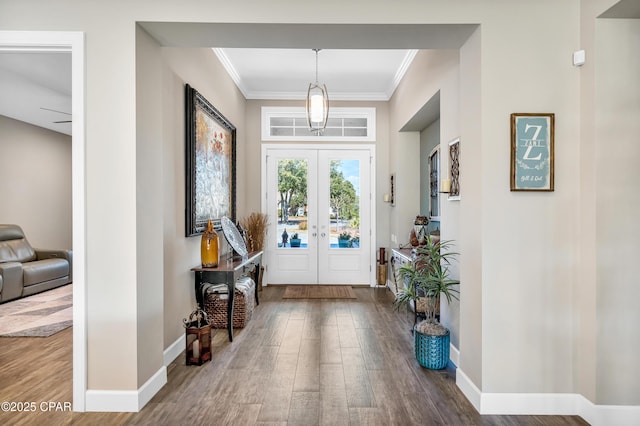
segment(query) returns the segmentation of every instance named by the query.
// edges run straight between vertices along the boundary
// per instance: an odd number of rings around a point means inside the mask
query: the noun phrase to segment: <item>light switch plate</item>
[[[586,55],[585,50],[578,50],[573,53],[573,65],[576,66],[583,66],[586,60]]]

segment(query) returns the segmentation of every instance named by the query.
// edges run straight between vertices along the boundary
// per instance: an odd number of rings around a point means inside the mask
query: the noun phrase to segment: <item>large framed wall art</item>
[[[554,191],[554,113],[512,113],[511,118],[511,156],[510,185],[511,191]]]
[[[224,215],[236,221],[236,128],[198,91],[186,83],[185,87],[186,149],[186,236],[194,236],[202,233],[206,227],[208,220],[212,219],[217,230],[221,228],[220,220]]]

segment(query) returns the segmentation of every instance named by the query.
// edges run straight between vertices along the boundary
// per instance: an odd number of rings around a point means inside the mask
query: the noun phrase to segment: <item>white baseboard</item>
[[[616,426],[635,426],[640,425],[640,406],[625,406],[595,405],[582,395],[578,395],[578,407],[579,415],[588,422],[595,426],[615,425]]]
[[[142,387],[135,391],[86,390],[86,411],[111,412],[137,412],[148,403],[151,399],[167,382],[167,366],[172,362],[184,351],[185,345],[184,340],[186,336],[182,335],[163,352],[163,360],[164,364]]]
[[[640,406],[618,406],[596,405],[580,394],[536,393],[482,393],[462,370],[458,368],[456,372],[456,384],[480,414],[487,415],[578,415],[594,426],[635,426],[640,425]]]
[[[185,350],[185,335],[183,334],[175,341],[163,352],[164,366],[167,367]]]
[[[468,376],[464,373],[462,369],[458,367],[456,370],[456,384],[465,396],[471,403],[478,412],[482,414],[481,405],[481,401],[482,393]]]
[[[526,414],[535,415],[579,415],[577,404],[577,394],[551,393],[482,393],[481,398],[481,414],[512,415]]]
[[[458,349],[452,344],[450,344],[450,362],[454,364],[457,367],[459,364],[460,353]]]
[[[155,394],[159,392],[162,387],[167,383],[167,371],[166,366],[163,366],[138,390],[139,395],[138,402],[139,400],[138,408],[137,412],[144,407],[152,398]]]
[[[137,390],[132,391],[104,390],[87,390],[86,395],[86,401],[85,410],[91,412],[139,412],[151,399],[167,382],[167,371],[165,366],[162,366],[151,378]]]

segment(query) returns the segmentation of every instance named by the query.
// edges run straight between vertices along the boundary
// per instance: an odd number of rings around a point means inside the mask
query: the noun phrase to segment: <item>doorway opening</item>
[[[73,411],[85,411],[85,395],[87,387],[86,345],[86,286],[85,277],[86,241],[85,228],[86,219],[85,180],[85,124],[84,111],[85,83],[84,32],[45,31],[0,31],[0,51],[29,52],[36,54],[40,52],[71,51],[72,87],[72,213],[73,219],[72,224],[73,276]]]

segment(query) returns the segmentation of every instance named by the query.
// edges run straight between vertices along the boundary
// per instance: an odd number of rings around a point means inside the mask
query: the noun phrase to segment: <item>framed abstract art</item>
[[[236,215],[236,128],[198,91],[186,83],[185,88],[186,148],[186,237],[202,234],[209,219],[213,221],[217,230],[221,228],[221,217],[226,216],[235,221]]]

